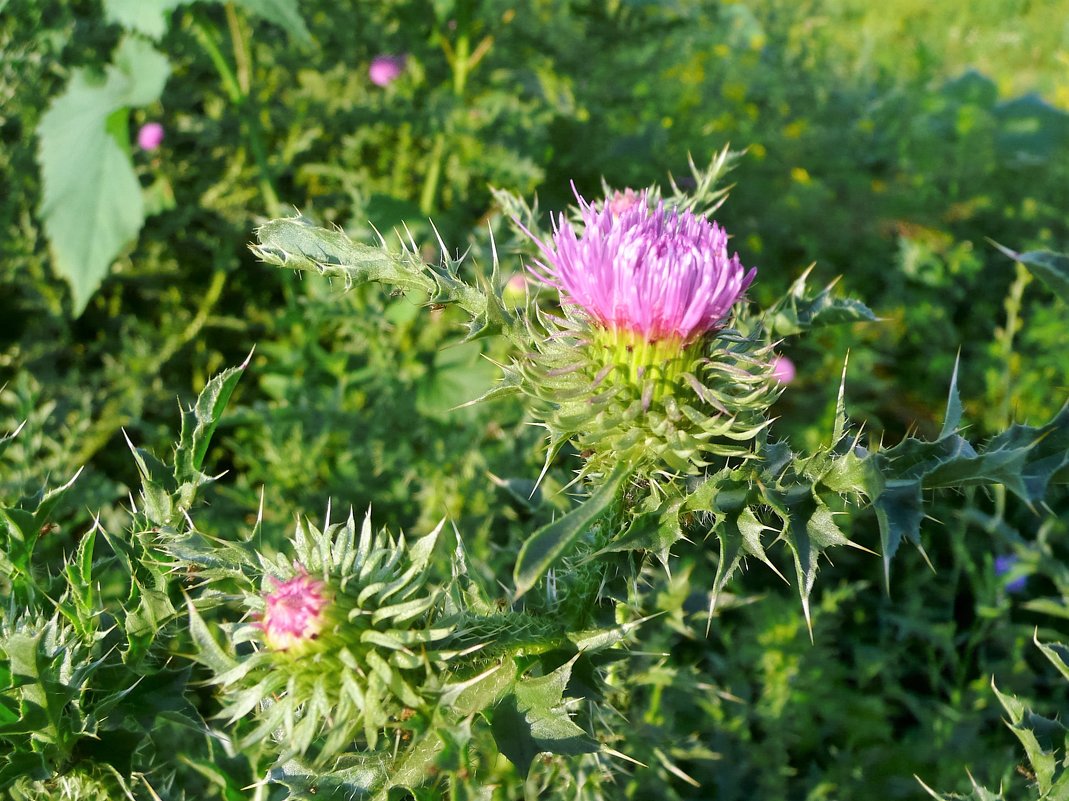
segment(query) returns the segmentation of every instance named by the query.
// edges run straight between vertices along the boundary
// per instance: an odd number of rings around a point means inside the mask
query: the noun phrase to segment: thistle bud
[[[383,87],[387,86],[399,77],[403,73],[406,63],[406,56],[399,56],[381,55],[374,58],[369,67],[369,79],[378,86]]]
[[[161,146],[165,136],[165,132],[163,127],[160,123],[154,122],[150,122],[145,124],[139,129],[137,137],[138,145],[142,150],[149,152],[154,151]]]

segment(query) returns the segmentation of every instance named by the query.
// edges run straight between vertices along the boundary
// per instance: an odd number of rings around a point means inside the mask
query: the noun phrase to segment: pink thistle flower
[[[138,146],[145,151],[153,151],[159,148],[163,141],[165,136],[164,126],[157,122],[150,122],[145,124],[139,129],[137,137]]]
[[[259,625],[264,632],[265,643],[272,649],[282,651],[315,638],[324,626],[324,609],[330,600],[324,592],[324,583],[311,577],[302,569],[298,575],[284,582],[272,581],[277,585],[273,591],[265,595],[266,610]]]
[[[532,274],[561,293],[562,302],[579,305],[598,325],[613,332],[625,331],[651,342],[670,340],[686,345],[719,326],[756,275],[756,269],[745,270],[737,255],[728,258],[726,232],[716,223],[687,211],[667,210],[662,201],[651,211],[646,192],[641,192],[634,203],[617,215],[609,202],[599,211],[576,193],[585,229],[580,237],[562,213],[555,223],[551,244],[543,243],[524,229],[541,250],[545,262],[535,262]]]
[[[385,87],[395,80],[403,73],[406,63],[406,59],[404,55],[399,56],[379,55],[372,60],[369,69],[369,79],[378,86]]]
[[[613,215],[617,217],[629,210],[639,203],[641,198],[632,188],[626,188],[623,192],[615,191],[612,196],[606,202],[606,207]]]
[[[784,384],[789,384],[796,378],[796,368],[792,360],[787,357],[782,355],[778,355],[773,359],[772,364],[773,378],[778,382]]]

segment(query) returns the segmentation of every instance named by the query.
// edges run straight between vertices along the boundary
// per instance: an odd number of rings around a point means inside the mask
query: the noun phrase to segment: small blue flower
[[[996,557],[994,565],[995,575],[999,577],[1003,577],[1012,572],[1019,562],[1019,558],[1015,555],[1002,555]],[[1004,586],[1007,592],[1012,593],[1016,593],[1024,590],[1027,583],[1027,575],[1021,575],[1005,582]]]

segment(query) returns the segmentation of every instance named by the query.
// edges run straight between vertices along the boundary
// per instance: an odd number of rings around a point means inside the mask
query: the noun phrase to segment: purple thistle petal
[[[662,201],[651,211],[645,191],[630,205],[615,197],[599,210],[576,193],[585,229],[580,237],[562,213],[555,221],[551,244],[540,241],[524,228],[544,257],[528,268],[540,281],[560,291],[563,302],[580,305],[598,324],[608,329],[623,329],[640,335],[652,342],[674,338],[686,344],[720,325],[756,275],[756,268],[746,271],[736,255],[727,257],[727,235],[720,226],[688,211],[666,210]]]

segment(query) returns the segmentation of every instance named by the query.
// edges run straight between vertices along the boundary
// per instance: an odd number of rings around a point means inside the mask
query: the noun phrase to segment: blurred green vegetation
[[[350,292],[259,265],[246,248],[256,225],[291,208],[366,240],[404,227],[431,258],[438,248],[428,217],[451,252],[469,250],[469,269],[489,273],[491,229],[506,276],[522,270],[521,242],[493,198],[492,186],[535,199],[542,212],[561,209],[579,192],[679,179],[726,143],[746,151],[730,178],[737,183],[719,215],[746,265],[759,267],[754,302],[774,299],[813,261],[815,277],[867,302],[883,321],[782,344],[800,374],[779,403],[776,432],[802,447],[828,441],[839,378],[849,349],[846,403],[871,436],[893,441],[912,428],[937,431],[955,359],[972,438],[987,438],[1015,419],[1038,424],[1067,402],[1066,308],[987,240],[1019,250],[1069,250],[1069,1],[1000,0],[960,3],[822,1],[406,0],[345,4],[306,0],[298,5],[313,44],[236,4],[180,4],[157,44],[172,72],[159,102],[129,111],[130,138],[144,121],[162,122],[167,135],[160,150],[131,153],[149,216],[79,318],[53,265],[39,213],[38,125],[76,68],[101,69],[124,34],[97,0],[7,0],[0,19],[0,434],[27,425],[3,456],[0,493],[12,498],[64,482],[85,466],[43,545],[58,561],[97,517],[114,529],[138,475],[125,440],[161,453],[173,442],[178,413],[216,372],[255,351],[208,460],[220,479],[196,523],[220,536],[251,530],[263,493],[265,541],[278,542],[299,512],[320,515],[327,505],[375,509],[376,519],[421,533],[444,516],[457,523],[477,569],[494,585],[539,517],[510,482],[535,479],[542,464],[541,438],[517,404],[455,409],[493,384],[501,343],[461,344],[457,316],[371,287]],[[881,560],[850,552],[822,572],[814,598],[815,643],[809,642],[794,589],[748,571],[705,631],[716,556],[701,542],[680,549],[670,575],[649,571],[646,613],[659,612],[609,686],[631,689],[613,747],[649,766],[547,760],[541,767],[546,797],[725,799],[917,798],[916,773],[931,787],[967,792],[967,771],[1012,799],[1032,797],[990,683],[1064,711],[1066,691],[1031,643],[1032,631],[1064,641],[1069,581],[1061,570],[1069,505],[1058,495],[1055,521],[1042,525],[1032,511],[978,492],[933,509],[924,549],[898,557],[889,596],[880,588]],[[385,88],[368,81],[368,62],[380,53],[407,54],[403,76]],[[1011,594],[993,568],[997,554],[1015,554],[1029,579],[1024,591]],[[541,492],[552,498],[577,466],[569,452],[556,459]],[[861,514],[851,537],[876,548],[875,521]],[[206,36],[232,71],[240,103],[213,61]]]

